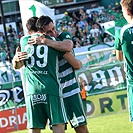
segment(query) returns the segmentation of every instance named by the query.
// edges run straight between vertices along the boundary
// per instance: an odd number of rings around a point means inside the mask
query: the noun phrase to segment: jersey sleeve
[[[73,40],[72,39],[72,37],[70,33],[71,32],[65,31],[61,33],[58,38],[63,41],[65,39]]]
[[[29,38],[32,36],[23,36],[20,40],[21,52],[24,52],[25,50],[25,46],[27,45],[28,39]]]
[[[62,41],[58,38],[55,38],[57,42],[58,41]]]
[[[117,30],[115,33],[115,37],[114,48],[117,50],[122,50],[121,46],[120,35],[120,30]]]

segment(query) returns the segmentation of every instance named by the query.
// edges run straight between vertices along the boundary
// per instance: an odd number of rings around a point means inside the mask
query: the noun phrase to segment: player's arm
[[[13,68],[15,69],[19,69],[24,65],[23,61],[18,61],[18,57],[15,55],[13,58],[12,62],[13,64]]]
[[[123,60],[123,56],[122,47],[121,48],[122,44],[120,40],[120,30],[117,30],[115,33],[115,38],[114,47],[116,51],[116,56],[117,60],[122,61]]]
[[[72,50],[73,46],[73,42],[72,41],[67,39],[62,41],[57,41],[46,38],[44,37],[46,36],[41,35],[43,36],[35,37],[36,36],[29,38],[28,43],[28,44],[32,44],[30,45],[35,44],[39,44],[37,45],[42,44],[44,44],[48,46],[58,50],[61,51],[68,52]]]
[[[48,46],[51,47],[60,51],[64,51],[69,52],[72,50],[73,46],[73,42],[72,41],[67,39],[62,41],[56,41],[45,38],[47,39],[43,42]]]
[[[82,62],[76,59],[73,55],[74,54],[69,53],[71,52],[66,52],[63,56],[63,57],[73,68],[77,70],[81,68],[82,66]]]
[[[27,53],[25,52],[18,52],[20,51],[20,47],[17,47],[16,52],[14,56],[12,62],[14,70],[15,69],[20,69],[24,64],[23,60],[25,60],[27,56]]]

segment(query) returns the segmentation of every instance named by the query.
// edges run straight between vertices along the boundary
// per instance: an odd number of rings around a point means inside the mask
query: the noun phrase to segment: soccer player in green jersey
[[[128,103],[129,107],[130,121],[133,122],[133,0],[121,0],[120,5],[121,3],[123,15],[127,21],[128,23],[127,25],[123,26],[121,30],[116,32],[118,33],[115,36],[115,46],[117,59],[121,61],[123,60],[123,56],[125,61],[126,66],[126,70],[127,84]]]
[[[59,51],[58,51],[43,44],[41,45],[37,45],[31,46],[27,44],[28,38],[32,36],[24,36],[21,40],[21,48],[22,52],[18,52],[14,57],[13,62],[14,68],[19,68],[25,65],[25,69],[24,74],[26,78],[26,86],[27,90],[26,95],[26,103],[27,119],[28,121],[27,126],[29,130],[29,133],[40,133],[40,130],[45,128],[47,121],[47,119],[49,119],[52,126],[53,132],[54,133],[64,133],[64,124],[67,123],[67,119],[66,115],[63,101],[62,96],[62,92],[58,76],[58,68],[57,64],[58,62],[57,58],[58,58]],[[28,20],[26,25],[31,34],[35,36],[38,35],[37,30],[36,28],[35,30],[35,23],[37,19],[33,17]],[[45,37],[50,39],[49,35]]]
[[[72,126],[75,129],[76,133],[80,133],[85,132],[83,133],[88,133],[87,124],[85,113],[83,109],[83,105],[82,100],[80,94],[80,89],[75,73],[75,69],[61,56],[59,56],[59,76],[61,79],[61,84],[63,88],[63,95],[64,103],[65,105],[68,118]],[[70,39],[72,40],[71,34],[67,31],[63,31],[58,37],[62,42],[65,39]],[[74,50],[72,50],[72,54],[74,54]]]
[[[68,61],[64,59],[64,55],[67,58],[69,58],[70,55],[72,55],[72,53],[64,53],[63,57],[61,54],[59,57],[59,74],[61,85],[63,89],[63,95],[64,103],[65,105],[68,118],[73,128],[75,129],[76,133],[88,133],[86,117],[83,108],[83,106],[80,94],[80,88],[79,88],[77,80],[74,69],[76,67],[72,64],[68,63]],[[36,25],[38,26],[36,27],[41,27],[43,28],[40,28],[40,31],[46,34],[49,34],[50,36],[57,37],[57,32],[52,21],[47,25],[45,24],[46,18],[49,16],[41,16],[38,20]],[[62,32],[58,37],[61,41],[66,40],[66,39],[71,40],[71,35],[67,30],[66,32]],[[46,42],[45,38],[41,37],[43,38],[38,38],[38,42],[39,41],[41,40],[42,43]],[[63,47],[62,45],[60,48]],[[41,26],[43,25],[43,27]]]

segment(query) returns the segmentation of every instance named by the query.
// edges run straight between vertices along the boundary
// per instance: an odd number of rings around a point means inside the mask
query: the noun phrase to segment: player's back
[[[28,57],[25,61],[25,67],[26,65],[25,72],[26,78],[27,94],[38,94],[43,93],[55,95],[59,95],[60,92],[59,91],[58,72],[58,51],[49,47],[45,45],[29,45],[27,44],[28,38],[31,36],[26,37],[22,38],[21,43],[22,50],[27,52],[28,53]],[[47,36],[46,36],[47,38],[49,37]]]

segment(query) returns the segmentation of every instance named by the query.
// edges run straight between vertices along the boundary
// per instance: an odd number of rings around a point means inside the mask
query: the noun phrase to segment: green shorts
[[[82,125],[86,125],[87,123],[85,112],[84,112],[82,100],[80,94],[79,93],[72,96],[65,98],[64,97],[64,102],[65,106],[68,119],[70,122],[71,126],[75,128]]]
[[[26,97],[26,104],[27,120],[27,127],[28,129],[32,128],[36,128],[45,129],[47,122],[48,118],[51,124],[51,125],[62,124],[67,123],[67,118],[63,101],[63,98],[59,98],[61,97],[45,94],[34,94]]]

